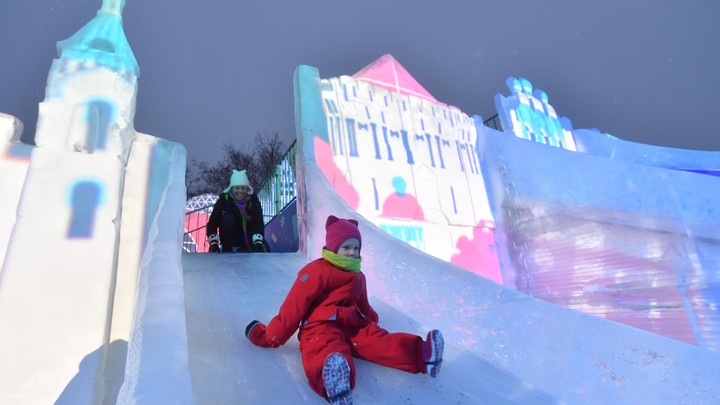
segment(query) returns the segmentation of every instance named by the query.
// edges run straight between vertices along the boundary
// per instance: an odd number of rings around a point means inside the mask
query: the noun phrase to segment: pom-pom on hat
[[[246,170],[239,171],[233,170],[229,186],[223,192],[228,193],[232,187],[237,186],[248,186],[248,194],[252,194],[255,192],[250,184],[246,171]]]
[[[326,221],[326,241],[325,248],[335,253],[336,253],[340,245],[346,240],[352,238],[356,238],[360,243],[360,249],[362,245],[361,235],[358,226],[358,221],[353,219],[344,219],[329,215]]]

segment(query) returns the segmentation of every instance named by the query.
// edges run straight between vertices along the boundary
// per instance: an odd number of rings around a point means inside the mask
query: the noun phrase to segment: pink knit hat
[[[330,215],[326,221],[326,241],[325,248],[335,253],[344,241],[351,238],[356,238],[360,243],[360,248],[362,242],[361,235],[358,226],[358,221],[353,219],[343,219]]]

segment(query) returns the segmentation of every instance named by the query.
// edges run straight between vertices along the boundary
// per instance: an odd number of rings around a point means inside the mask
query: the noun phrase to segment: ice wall
[[[503,282],[494,248],[493,232],[494,222],[490,210],[475,150],[476,131],[474,120],[457,109],[422,97],[390,91],[384,87],[373,86],[364,80],[343,76],[338,78],[307,77],[301,80],[321,80],[321,99],[317,100],[319,119],[325,120],[324,129],[312,141],[315,162],[346,202],[360,214],[397,238],[431,255],[456,264],[499,283]],[[373,68],[392,69],[395,77],[405,70],[393,59],[391,64],[377,62],[362,70],[364,76],[370,75]]]
[[[717,311],[720,255],[720,201],[716,190],[720,189],[720,178],[703,174],[674,170],[637,163],[641,158],[619,158],[571,152],[523,140],[485,127],[478,140],[478,150],[497,220],[504,275],[517,290],[550,302],[714,350],[720,349],[720,315]]]
[[[4,224],[0,229],[0,277],[2,277],[2,265],[4,261],[12,230],[11,224],[15,222],[17,204],[19,200],[29,163],[29,159],[32,151],[32,146],[20,143],[23,126],[22,122],[15,117],[4,113],[0,113],[0,143],[2,150],[0,157],[0,189],[3,193],[3,198],[0,198],[0,224]]]
[[[510,95],[494,97],[504,133],[485,127],[479,117],[470,118],[458,110],[427,98],[392,90],[402,84],[378,86],[380,75],[368,81],[345,76],[334,78],[304,77],[297,81],[320,82],[320,99],[300,102],[316,104],[317,133],[304,142],[312,142],[312,159],[349,207],[390,234],[427,253],[547,301],[714,350],[718,349],[717,271],[718,217],[718,178],[711,176],[720,166],[718,153],[673,150],[624,142],[591,130],[574,130],[569,119],[559,115],[550,104],[548,95],[524,78],[507,80]],[[406,88],[414,83],[405,70],[390,58],[392,72]],[[363,74],[388,67],[386,55],[362,70]],[[477,147],[477,155],[464,148]]]
[[[149,404],[167,403],[180,404],[191,404],[193,399],[188,363],[188,353],[181,258],[186,194],[185,183],[185,150],[172,143],[164,143],[153,151],[153,161],[158,170],[151,173],[150,192],[146,213],[141,218],[145,219],[148,231],[143,244],[144,248],[139,270],[136,297],[123,384],[118,395],[118,403]]]
[[[180,145],[143,134],[135,134],[127,165],[122,164],[115,153],[86,153],[54,149],[50,147],[6,143],[4,157],[0,161],[3,168],[2,187],[4,194],[1,214],[3,235],[9,240],[0,277],[0,339],[3,362],[0,366],[0,398],[8,403],[41,402],[77,403],[78,399],[91,401],[95,398],[115,398],[124,377],[127,347],[132,321],[141,256],[147,243],[147,234],[159,212],[173,208],[171,204],[164,201],[170,178],[184,185],[185,149]],[[184,188],[172,198],[181,202],[185,199]],[[176,274],[182,276],[179,265],[174,268]],[[182,213],[175,212],[176,218],[182,219]],[[165,270],[165,278],[173,272]]]
[[[391,68],[398,82],[379,86],[382,74],[368,81],[345,76],[320,80],[322,112],[316,112],[325,122],[313,140],[313,159],[349,206],[390,234],[427,253],[548,301],[717,351],[718,347],[717,275],[715,262],[718,231],[717,179],[705,174],[720,173],[719,153],[674,150],[624,142],[591,130],[574,130],[569,118],[557,115],[546,94],[524,78],[507,78],[509,96],[497,95],[495,101],[504,132],[498,134],[510,143],[498,151],[484,135],[494,131],[484,126],[479,116],[472,119],[458,110],[427,98],[392,90],[413,85],[412,77],[387,54],[361,71],[363,75],[372,75],[373,69]],[[463,148],[476,146],[482,165],[479,171],[476,154]],[[495,231],[496,216],[501,216],[502,227]]]
[[[409,245],[400,243],[352,208],[324,174],[316,158],[318,140],[327,129],[317,80],[307,80],[318,76],[317,69],[300,65],[295,76],[296,120],[298,136],[298,216],[304,248],[309,257],[316,257],[323,245],[324,221],[329,214],[359,219],[363,238],[363,272],[367,275],[371,301],[385,313],[391,312],[387,319],[402,320],[402,329],[416,334],[433,327],[442,329],[447,343],[445,370],[450,373],[453,368],[484,371],[475,383],[484,387],[478,397],[474,396],[467,401],[520,403],[711,403],[716,400],[720,359],[717,354],[691,345],[551,304],[505,287],[421,252]],[[495,132],[496,136],[567,154],[571,152],[532,143]],[[502,381],[504,390],[495,393],[496,381]],[[482,150],[488,142],[484,141],[477,146]]]
[[[603,133],[596,129],[579,129],[572,131],[577,144],[578,151],[608,158],[608,159],[625,161],[642,165],[714,175],[720,175],[720,151],[699,151],[662,147],[636,143],[619,139],[609,134]]]
[[[572,124],[569,118],[563,116],[559,116],[550,103],[547,93],[540,89],[536,89],[527,78],[516,78],[511,76],[505,81],[510,93],[507,97],[500,94],[495,95],[495,103],[501,125],[504,132],[514,135],[519,138],[569,150],[576,150]]]

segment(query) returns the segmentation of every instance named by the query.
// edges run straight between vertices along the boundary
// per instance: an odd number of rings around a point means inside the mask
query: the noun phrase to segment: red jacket
[[[341,323],[345,326],[350,326],[364,317],[374,322],[378,323],[378,315],[368,302],[365,277],[362,272],[356,273],[340,269],[321,257],[308,264],[301,269],[292,287],[278,313],[269,323],[266,328],[262,346],[271,347],[277,347],[285,343],[295,332],[301,324],[313,322],[333,320]]]

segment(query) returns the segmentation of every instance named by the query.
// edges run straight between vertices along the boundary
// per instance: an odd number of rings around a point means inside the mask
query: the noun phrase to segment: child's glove
[[[254,320],[248,324],[245,330],[245,334],[248,340],[257,346],[264,347],[270,347],[267,341],[266,336],[266,326],[257,320]]]

